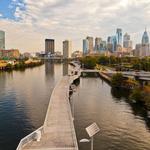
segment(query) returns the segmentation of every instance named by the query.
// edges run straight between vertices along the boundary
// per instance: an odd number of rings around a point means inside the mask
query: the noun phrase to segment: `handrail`
[[[16,150],[22,150],[23,147],[34,139],[36,138],[37,134],[38,130],[39,131],[43,132],[43,126],[42,126],[36,130],[28,135],[22,139],[21,140]]]

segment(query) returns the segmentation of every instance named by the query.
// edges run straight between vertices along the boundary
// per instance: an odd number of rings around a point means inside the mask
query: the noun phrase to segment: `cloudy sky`
[[[6,33],[6,48],[18,48],[22,51],[40,51],[44,50],[44,38],[56,38],[56,50],[62,50],[62,40],[69,39],[73,41],[73,50],[82,50],[82,39],[89,35],[95,37],[101,37],[106,41],[107,36],[115,34],[117,27],[122,28],[124,33],[127,32],[131,35],[134,44],[141,42],[141,37],[146,26],[148,31],[150,31],[150,0],[0,0],[0,30],[4,30]]]

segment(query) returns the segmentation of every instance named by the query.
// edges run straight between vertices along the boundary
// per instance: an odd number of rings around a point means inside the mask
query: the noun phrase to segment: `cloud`
[[[24,50],[25,51],[35,51],[44,49],[44,38],[55,38],[57,41],[56,45],[57,45],[56,49],[61,51],[62,47],[62,40],[68,39],[72,39],[74,48],[74,50],[82,48],[82,40],[87,35],[103,37],[106,40],[107,36],[115,34],[116,27],[120,27],[126,32],[130,33],[135,43],[141,41],[141,36],[146,25],[149,30],[150,28],[150,0],[100,0],[64,0],[41,0],[43,1],[35,0],[13,0],[11,5],[14,7],[15,5],[15,12],[14,14],[15,20],[3,19],[0,20],[0,26],[6,30],[7,34],[8,47],[13,47],[14,46]]]
[[[0,12],[0,17],[2,17],[3,16]]]

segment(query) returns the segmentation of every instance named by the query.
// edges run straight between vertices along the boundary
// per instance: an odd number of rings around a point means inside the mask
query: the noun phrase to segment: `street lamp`
[[[96,123],[94,123],[92,124],[86,128],[86,131],[91,139],[85,139],[85,138],[80,140],[79,142],[82,143],[86,143],[91,142],[91,150],[93,150],[94,146],[93,143],[94,145],[94,135],[96,135],[100,130],[100,129]]]

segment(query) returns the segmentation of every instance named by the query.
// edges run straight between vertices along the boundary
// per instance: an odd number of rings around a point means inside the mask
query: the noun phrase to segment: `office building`
[[[142,45],[150,44],[149,43],[149,37],[147,32],[146,29],[142,37]]]
[[[100,45],[102,41],[102,39],[98,37],[96,37],[95,40],[95,51],[100,51]]]
[[[45,54],[54,54],[55,50],[55,40],[53,39],[45,39]]]
[[[84,39],[83,42],[83,55],[84,55],[88,54],[89,48],[89,43],[87,39]]]
[[[0,31],[0,49],[3,50],[5,49],[5,32],[4,31]]]
[[[71,58],[72,46],[72,42],[68,40],[64,40],[66,41],[63,41],[63,58],[66,59]]]
[[[87,38],[89,46],[88,45],[89,48],[88,53],[93,53],[93,37],[89,37],[89,35]]]
[[[115,52],[117,48],[117,41],[116,36],[109,36],[107,40],[107,49],[111,52]]]
[[[122,29],[118,28],[116,32],[117,45],[123,46],[122,45]]]
[[[107,47],[107,42],[105,41],[101,41],[100,44],[100,51],[105,51]]]
[[[132,48],[132,42],[130,38],[130,35],[127,33],[126,33],[123,38],[123,46],[125,50],[126,48],[126,52],[131,52]]]

